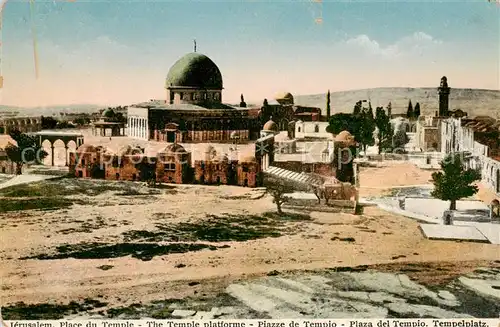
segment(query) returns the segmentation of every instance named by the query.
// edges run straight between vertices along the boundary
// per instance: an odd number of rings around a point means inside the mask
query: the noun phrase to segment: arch
[[[67,165],[68,159],[67,155],[67,151],[65,142],[61,139],[57,139],[52,142],[52,149],[51,149],[53,157],[52,160],[52,165],[55,166],[63,166]]]
[[[319,125],[317,124],[315,124],[314,131],[315,133],[319,133]]]

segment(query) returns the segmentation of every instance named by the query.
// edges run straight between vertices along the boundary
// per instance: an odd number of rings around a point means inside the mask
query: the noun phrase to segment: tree
[[[22,174],[22,168],[24,164],[33,163],[41,164],[41,162],[48,154],[38,143],[36,136],[33,136],[22,133],[17,130],[15,130],[10,133],[10,135],[17,143],[17,145],[9,144],[5,147],[5,151],[9,159],[16,164],[16,174]]]
[[[420,114],[421,114],[420,109],[420,104],[417,102],[414,109],[414,116],[415,118],[419,118]]]
[[[330,90],[328,90],[327,95],[327,100],[326,109],[327,119],[330,119],[331,111],[331,99]]]
[[[392,145],[394,149],[403,150],[404,153],[404,146],[409,142],[409,138],[405,130],[399,130],[394,134],[393,139]]]
[[[358,130],[353,133],[356,140],[360,143],[366,155],[366,150],[367,146],[372,146],[375,144],[374,133],[376,127],[375,122],[373,115],[373,111],[370,103],[369,108],[363,108],[361,112],[358,117],[354,117],[355,121],[359,122],[359,126]]]
[[[446,156],[444,160],[440,163],[442,172],[436,172],[431,175],[434,183],[434,190],[430,193],[434,197],[446,201],[450,201],[450,210],[456,210],[456,201],[462,198],[469,197],[478,192],[478,187],[472,184],[481,179],[481,175],[479,171],[474,169],[466,169],[463,163],[463,154],[452,153]]]
[[[414,113],[412,103],[410,99],[409,102],[407,112],[407,117],[408,119],[412,119],[414,117]]]
[[[41,128],[44,129],[52,129],[56,128],[58,121],[52,117],[46,117],[42,116],[41,119]]]
[[[383,150],[390,149],[392,146],[393,129],[390,121],[390,117],[386,113],[383,107],[377,107],[376,110],[375,120],[375,124],[378,130],[378,136],[379,140],[378,147],[378,153],[380,154]]]
[[[241,94],[240,99],[241,100],[240,103],[240,107],[245,108],[247,107],[245,106],[247,106],[245,101],[244,98],[243,94]]]
[[[362,101],[357,101],[353,109],[353,115],[356,116],[360,114],[362,110]]]
[[[329,121],[329,125],[327,126],[326,131],[333,134],[338,134],[344,130],[349,131],[352,135],[356,135],[359,128],[359,123],[352,114],[343,113],[339,113],[330,117]]]
[[[265,184],[266,188],[266,192],[271,195],[273,199],[273,203],[275,203],[277,207],[278,214],[282,215],[283,213],[282,209],[282,205],[291,198],[285,195],[286,194],[292,193],[296,190],[292,186],[283,181],[272,178],[271,179],[267,178]]]

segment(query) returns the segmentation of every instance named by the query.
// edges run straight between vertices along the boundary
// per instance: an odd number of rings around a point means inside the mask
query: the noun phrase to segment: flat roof
[[[74,136],[83,137],[83,134],[76,132],[68,132],[58,131],[42,130],[42,131],[31,133],[29,134],[38,135],[43,135],[52,136],[50,135],[57,136]]]

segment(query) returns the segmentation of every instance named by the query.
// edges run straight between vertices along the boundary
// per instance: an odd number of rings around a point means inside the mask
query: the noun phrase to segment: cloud
[[[404,37],[392,44],[385,46],[385,47],[375,40],[371,39],[368,35],[362,34],[348,40],[344,42],[349,46],[360,48],[369,54],[386,58],[393,58],[408,54],[415,53],[423,55],[424,51],[430,48],[430,47],[442,44],[442,41],[436,39],[432,36],[420,31]]]

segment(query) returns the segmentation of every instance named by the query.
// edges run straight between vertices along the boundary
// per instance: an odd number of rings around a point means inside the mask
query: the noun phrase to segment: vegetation
[[[345,130],[350,132],[358,143],[362,146],[364,151],[366,152],[366,148],[375,144],[374,133],[376,125],[371,104],[367,107],[362,107],[362,101],[358,101],[355,105],[352,114],[339,113],[330,117],[329,124],[326,129],[327,132],[337,134]]]
[[[329,119],[331,115],[331,97],[330,90],[328,90],[327,95],[327,100],[326,109],[327,119]]]
[[[434,190],[430,193],[434,197],[446,201],[450,201],[450,210],[456,210],[456,201],[462,198],[469,197],[478,192],[478,187],[473,183],[480,180],[481,176],[479,171],[472,169],[466,169],[463,162],[463,154],[449,154],[441,163],[442,171],[433,173],[432,177],[434,184]]]
[[[408,108],[407,111],[407,115],[406,115],[408,119],[413,119],[414,117],[414,112],[411,100],[409,100]]]
[[[366,155],[366,150],[367,146],[373,146],[375,143],[374,133],[376,127],[372,108],[370,102],[368,108],[363,107],[360,114],[354,117],[359,123],[359,130],[357,135],[355,135],[355,139],[360,143]],[[361,106],[361,101],[357,103]]]
[[[17,130],[15,130],[10,133],[10,135],[17,143],[17,145],[9,144],[5,147],[5,151],[9,159],[16,164],[16,174],[22,174],[22,167],[26,164],[34,163],[39,165],[41,162],[48,154],[47,152],[43,150],[36,137],[26,134],[22,133]]]
[[[409,142],[409,138],[405,130],[400,130],[396,132],[393,137],[393,142],[392,144],[394,149],[396,149],[400,150],[404,152],[404,146]]]
[[[414,118],[417,119],[419,118],[421,114],[420,109],[420,104],[417,102],[414,109]]]
[[[282,205],[289,200],[289,196],[286,196],[286,194],[292,193],[295,191],[293,187],[284,183],[277,181],[271,181],[266,184],[266,192],[271,195],[273,199],[273,203],[275,203],[277,207],[277,211],[279,215],[283,215]]]
[[[378,130],[378,136],[379,140],[378,145],[378,153],[381,154],[382,150],[386,151],[392,149],[392,140],[394,131],[390,122],[390,117],[385,111],[383,107],[377,107],[376,110],[375,120],[375,124]]]

